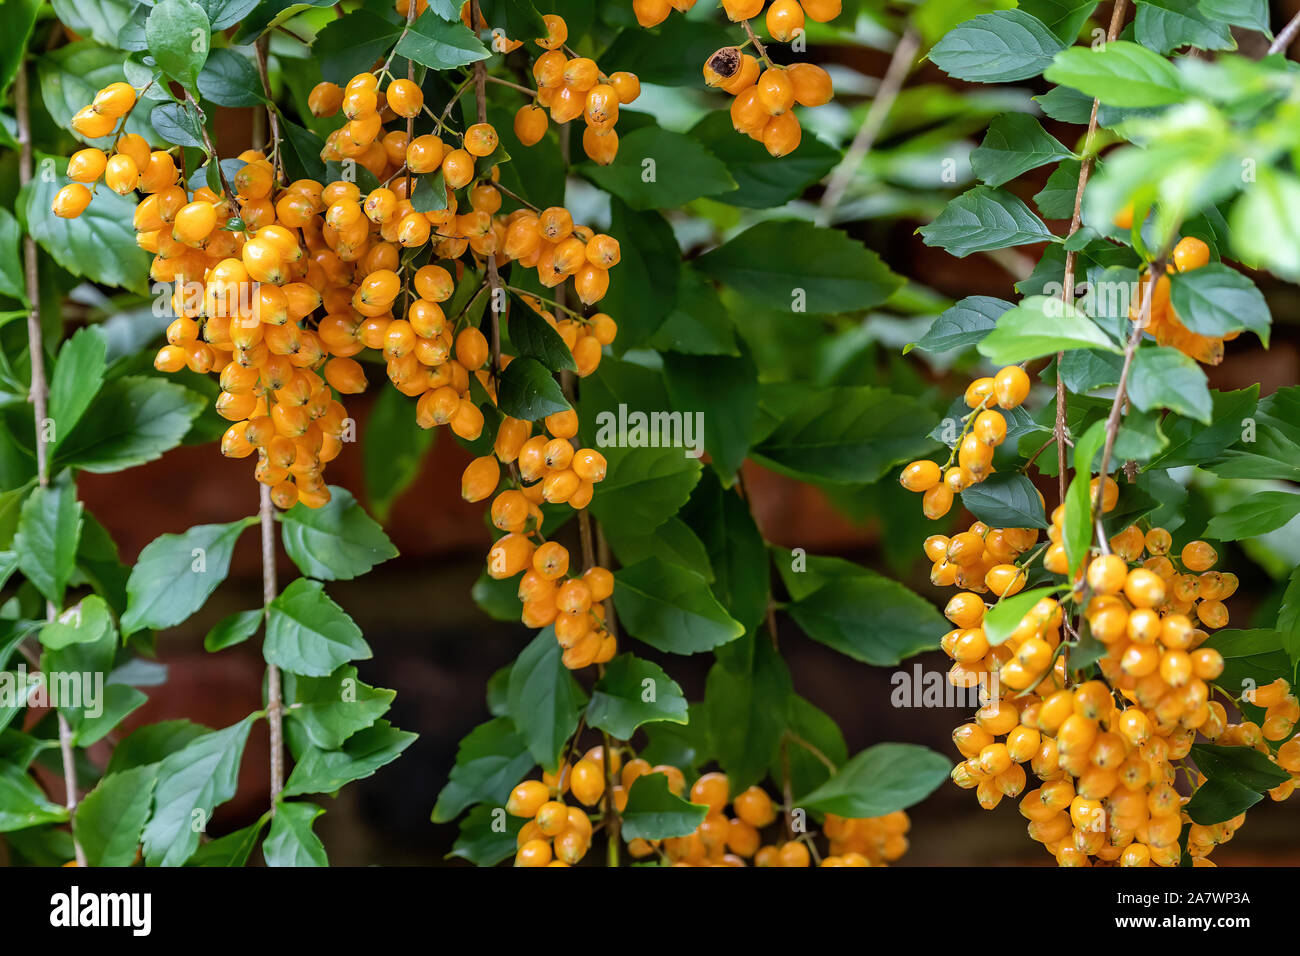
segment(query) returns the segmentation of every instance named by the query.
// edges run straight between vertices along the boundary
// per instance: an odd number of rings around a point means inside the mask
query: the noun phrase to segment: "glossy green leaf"
[[[267,661],[295,674],[311,677],[326,677],[351,660],[369,659],[372,655],[359,627],[340,607],[327,596],[319,582],[299,577],[268,605],[266,635],[262,651]]]
[[[312,744],[302,754],[285,784],[284,795],[290,796],[314,793],[333,793],[348,783],[371,776],[380,768],[393,761],[416,740],[416,734],[399,730],[384,720],[378,720],[372,725],[353,734],[337,750],[324,750]]]
[[[636,778],[629,790],[627,804],[621,815],[621,833],[624,840],[629,842],[635,839],[656,840],[688,835],[703,821],[708,809],[705,805],[692,803],[677,796],[669,790],[667,776],[661,773],[649,773]]]
[[[143,549],[127,583],[128,607],[121,621],[123,632],[128,635],[143,628],[158,630],[176,626],[200,608],[228,573],[234,548],[241,534],[256,522],[253,517],[225,524],[196,526],[181,534],[167,534],[160,536]]]
[[[923,800],[946,780],[953,765],[947,758],[925,747],[901,743],[882,743],[869,748],[856,755],[825,784],[795,802],[798,807],[849,817],[878,817],[909,807]]]
[[[272,818],[270,829],[262,845],[263,856],[268,867],[328,867],[328,859],[323,845],[312,829],[315,819],[325,812],[322,808],[313,803],[301,801],[280,801]]]
[[[556,642],[553,629],[548,628],[541,631],[522,651],[511,669],[507,691],[509,713],[527,715],[527,720],[518,728],[535,760],[552,773],[558,765],[561,748],[577,727],[585,696],[569,671],[562,663],[562,650]]]
[[[708,650],[740,637],[745,628],[729,616],[710,591],[704,579],[694,572],[653,557],[616,571],[614,600],[621,624],[629,634],[662,651],[681,654],[692,654]],[[512,706],[512,714],[522,712]]]
[[[586,713],[588,725],[606,731],[616,739],[628,740],[641,725],[653,722],[667,721],[682,724],[687,723],[687,704],[680,687],[656,664],[626,653],[616,657],[606,664],[604,673],[595,684]]]
[[[398,552],[382,529],[343,487],[331,486],[331,501],[319,508],[311,508],[299,503],[281,516],[282,540],[286,551],[304,575],[323,580],[348,580],[364,574],[380,563],[396,556]]]

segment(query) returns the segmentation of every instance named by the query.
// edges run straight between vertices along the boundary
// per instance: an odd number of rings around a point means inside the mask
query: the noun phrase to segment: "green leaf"
[[[149,817],[157,772],[155,766],[144,766],[103,777],[95,787],[83,797],[77,808],[74,820],[74,831],[78,842],[85,853],[88,865],[96,867],[125,867],[133,863],[142,832]]]
[[[311,178],[319,181],[325,179],[327,174],[325,164],[319,154],[325,143],[311,131],[286,119],[281,113],[279,121],[283,137],[281,144],[282,159],[289,175],[293,178]]]
[[[880,305],[903,283],[873,251],[838,230],[818,227],[810,223],[774,220],[758,223],[692,263],[696,269],[734,288],[739,293],[770,308],[789,307],[792,312],[818,315],[860,311]]]
[[[1273,788],[1287,781],[1291,776],[1265,755],[1249,747],[1237,747],[1208,744],[1194,744],[1190,755],[1198,770],[1210,779],[1227,779],[1255,790],[1261,791]]]
[[[1257,181],[1245,189],[1233,206],[1230,218],[1230,235],[1233,248],[1243,262],[1266,268],[1291,281],[1300,280],[1300,222],[1286,211],[1300,207],[1300,177],[1262,165],[1257,174]]]
[[[224,30],[238,23],[258,6],[259,0],[195,0],[204,10],[211,24],[212,30]],[[315,5],[324,5],[322,2]]]
[[[448,856],[462,858],[478,866],[493,866],[516,854],[516,836],[526,821],[521,818],[505,815],[503,808],[481,804],[474,807],[461,822],[458,836]]]
[[[206,149],[203,133],[203,121],[196,110],[188,103],[168,102],[154,107],[150,114],[150,122],[157,135],[166,143],[198,149]]]
[[[83,715],[77,725],[73,740],[78,747],[88,747],[100,741],[119,726],[125,718],[148,702],[148,695],[137,688],[121,683],[108,682],[105,687],[102,701],[97,716]]]
[[[1164,56],[1179,48],[1187,46],[1202,50],[1231,50],[1237,47],[1227,22],[1217,22],[1191,0],[1143,0],[1137,7],[1134,24],[1134,39],[1142,46]]]
[[[26,291],[20,247],[22,228],[16,217],[6,209],[0,209],[0,294],[17,300],[21,303],[26,303]]]
[[[160,630],[175,626],[197,611],[227,575],[234,548],[241,534],[257,520],[251,517],[225,524],[195,526],[181,534],[163,534],[143,549],[127,583],[128,607],[120,622],[126,636],[145,628]]]
[[[208,632],[204,640],[204,649],[210,653],[219,651],[243,642],[251,638],[261,624],[264,614],[263,609],[253,609],[234,613],[224,618]]]
[[[947,758],[925,747],[902,743],[882,743],[869,748],[856,755],[825,784],[794,802],[802,808],[854,818],[877,817],[910,807],[924,799],[946,780],[952,766]]]
[[[743,625],[731,618],[710,591],[704,579],[697,573],[653,557],[616,571],[614,598],[620,621],[628,633],[661,651],[682,654],[692,654],[708,650],[738,638],[744,631]],[[511,713],[526,713],[519,710],[512,705]]]
[[[511,791],[537,763],[523,738],[516,732],[513,722],[508,717],[497,717],[478,726],[461,740],[454,765],[432,811],[432,822],[445,823],[455,818],[469,806],[481,803],[499,807],[504,805]]]
[[[132,768],[156,763],[210,732],[209,728],[184,720],[169,720],[143,726],[129,733],[118,742],[114,749],[105,772],[109,774],[118,773]]]
[[[747,629],[755,627],[767,613],[770,595],[770,574],[767,550],[748,504],[736,491],[725,489],[716,475],[708,474],[696,486],[687,505],[681,512],[681,519],[693,529],[705,551],[704,565],[708,572],[711,591],[731,616]],[[654,532],[655,536],[665,535],[674,518]],[[672,563],[687,564],[679,559]],[[633,563],[623,559],[623,565]]]
[[[1040,599],[1055,595],[1059,589],[1055,587],[1043,587],[1029,590],[1000,600],[985,614],[982,626],[990,645],[1000,645],[1008,639],[1024,617]]]
[[[607,473],[590,506],[591,514],[603,524],[617,529],[614,534],[648,534],[675,515],[686,501],[700,478],[701,466],[697,458],[687,456],[681,448],[629,447],[627,437],[620,438],[615,431],[607,441],[603,428],[595,446],[603,449],[607,459]]]
[[[1019,199],[1006,191],[978,185],[950,201],[939,216],[929,224],[917,230],[923,237],[926,245],[940,247],[957,258],[963,258],[972,253],[1055,240],[1054,236],[1042,221]]]
[[[1053,62],[1053,58],[1063,47],[1062,42],[1040,21],[1027,13],[1017,10],[1003,10],[993,13],[979,15],[948,32],[930,51],[929,58],[943,71],[959,79],[988,83],[1002,83],[1026,79],[1040,74]]]
[[[973,171],[987,185],[997,187],[1035,168],[1071,157],[1071,152],[1044,130],[1038,121],[1027,113],[1004,113],[993,120],[980,146],[971,153],[970,160]]]
[[[510,342],[517,356],[535,359],[551,371],[576,370],[576,366],[571,352],[558,332],[540,315],[527,305],[517,301],[508,316],[508,327]]]
[[[1144,411],[1168,409],[1208,425],[1211,421],[1213,409],[1206,376],[1196,361],[1176,349],[1161,347],[1147,347],[1137,350],[1128,385],[1128,393],[1135,407]]]
[[[1188,329],[1199,334],[1216,337],[1242,330],[1254,332],[1266,348],[1269,343],[1271,315],[1264,297],[1249,278],[1221,263],[1210,263],[1198,269],[1171,276],[1170,300],[1179,318]]]
[[[675,351],[684,354],[707,355],[739,355],[732,320],[715,286],[684,262],[680,271],[680,281],[676,298],[676,306],[663,321],[650,341],[651,346],[661,352]]]
[[[480,0],[480,6],[489,23],[494,26],[504,26],[508,36],[514,39],[529,39],[544,36],[546,32],[545,22],[532,0]]]
[[[370,518],[347,490],[333,485],[330,500],[324,507],[311,508],[298,504],[282,515],[282,540],[286,551],[304,575],[324,580],[349,580],[366,573],[378,564],[396,556],[398,552],[380,526]]]
[[[79,35],[93,37],[97,43],[107,46],[116,46],[119,33],[131,18],[133,3],[129,0],[53,0],[52,5],[55,13],[61,23]],[[40,4],[33,3],[29,6],[35,7]],[[19,8],[24,4],[16,4]]]
[[[1300,566],[1291,573],[1279,605],[1277,620],[1277,629],[1282,645],[1286,651],[1292,664],[1292,674],[1300,670]]]
[[[669,563],[683,566],[699,574],[712,585],[714,577],[708,552],[698,535],[680,518],[672,517],[650,532],[640,533],[629,526],[620,525],[602,526],[610,548],[621,565],[630,565],[650,557],[658,557]],[[502,619],[515,621],[519,616],[519,606],[516,600],[513,614]],[[510,583],[510,589],[513,595],[514,584]]]
[[[106,189],[99,190],[94,200],[78,218],[65,220],[50,213],[55,194],[69,181],[59,175],[44,176],[38,173],[20,192],[16,207],[21,222],[28,233],[61,266],[74,275],[107,285],[144,292],[150,256],[135,244],[132,222],[134,202]]]
[[[61,442],[53,464],[57,467],[71,466],[94,473],[110,473],[155,460],[181,442],[206,404],[202,396],[173,382],[156,377],[141,375],[114,379],[103,386],[79,423]]]
[[[0,833],[7,833],[45,824],[64,822],[67,818],[67,809],[49,801],[34,779],[17,766],[6,761],[0,761]]]
[[[823,586],[798,598],[786,607],[786,611],[808,636],[856,660],[876,666],[891,667],[922,651],[935,648],[945,627],[943,619],[929,602],[900,584],[865,568],[844,561],[844,566]],[[794,561],[777,561],[783,577],[800,572],[786,570]]]
[[[650,773],[638,777],[630,787],[626,806],[621,815],[622,822],[621,831],[624,840],[629,842],[635,839],[656,840],[689,835],[704,819],[708,810],[707,806],[692,803],[670,792],[667,775],[660,773]]]
[[[830,716],[803,698],[793,694],[789,699],[788,723],[791,734],[816,748],[837,767],[848,761],[848,750],[841,730]],[[826,783],[833,771],[816,755],[792,737],[787,740],[784,754],[778,753],[772,762],[769,771],[773,780],[784,779],[787,761],[792,792],[806,793]]]
[[[710,20],[681,16],[670,16],[657,30],[640,29],[627,18],[628,28],[621,31],[599,58],[603,71],[633,70],[644,84],[699,87],[701,66],[719,47],[734,44],[736,40],[731,31]],[[572,13],[595,10],[591,4],[567,2],[563,10],[573,24]]]
[[[268,867],[324,867],[329,865],[324,845],[312,830],[314,820],[325,812],[322,808],[313,803],[300,801],[280,801],[272,818],[270,830],[262,844],[263,857]]]
[[[571,408],[559,384],[543,364],[532,358],[515,358],[501,374],[499,390],[499,408],[503,414],[529,421],[535,421]]]
[[[270,815],[269,812],[252,825],[235,831],[201,845],[185,864],[194,867],[242,867],[246,865],[264,830]]]
[[[436,70],[448,70],[488,58],[489,52],[472,32],[460,22],[450,23],[431,10],[427,10],[414,21],[404,38],[395,47],[396,54]]]
[[[616,657],[605,666],[605,672],[594,685],[586,713],[588,725],[606,731],[616,739],[629,740],[637,728],[647,723],[665,721],[681,724],[687,723],[687,704],[680,687],[656,664],[626,653]]]
[[[664,357],[665,382],[674,410],[686,415],[695,415],[698,423],[697,435],[702,434],[704,450],[710,455],[713,467],[727,483],[731,483],[748,452],[758,405],[758,371],[748,351],[737,357],[684,355],[669,351]],[[702,427],[707,418],[708,428]]]
[[[1209,826],[1229,820],[1263,800],[1263,794],[1230,779],[1210,779],[1197,788],[1183,808],[1194,823]]]
[[[1163,428],[1170,442],[1164,452],[1151,462],[1149,467],[1171,468],[1189,465],[1201,465],[1217,457],[1242,434],[1243,421],[1255,414],[1259,395],[1258,384],[1248,388],[1231,392],[1211,391],[1213,409],[1211,426],[1206,427],[1186,419],[1176,418],[1166,422]]]
[[[377,396],[362,433],[361,452],[367,499],[378,521],[386,521],[396,500],[409,488],[419,474],[425,457],[435,440],[436,430],[422,428],[418,425],[412,401],[395,389],[382,389]]]
[[[1066,510],[1063,523],[1062,543],[1065,549],[1071,580],[1079,570],[1087,556],[1093,537],[1093,524],[1091,478],[1094,459],[1104,445],[1106,430],[1105,421],[1096,421],[1076,442],[1074,460],[1075,472],[1066,495]]]
[[[210,43],[210,25],[206,11],[194,0],[159,0],[148,15],[145,26],[145,35],[149,51],[161,69],[171,78],[192,89],[208,55]]]
[[[577,170],[599,187],[623,200],[633,209],[642,210],[680,206],[700,197],[726,193],[735,190],[737,185],[726,165],[693,137],[662,129],[654,124],[638,128],[621,139],[617,156],[610,165],[602,166],[588,161],[578,165]]]
[[[312,55],[319,60],[322,79],[343,86],[354,76],[369,69],[376,61],[382,59],[401,33],[403,27],[369,9],[359,8],[330,21],[318,32],[312,47]]]
[[[97,595],[91,594],[62,612],[42,628],[40,635],[41,644],[54,651],[73,644],[98,642],[115,628],[105,600]]]
[[[1212,19],[1239,26],[1246,27],[1272,37],[1270,28],[1269,5],[1267,0],[1199,0],[1198,6],[1201,13]]]
[[[810,136],[804,136],[801,145],[794,153],[778,158],[773,158],[763,145],[746,136],[737,136],[727,111],[718,110],[707,114],[690,132],[690,136],[699,142],[724,165],[735,183],[709,196],[727,204],[746,208],[767,209],[779,207],[800,197],[808,187],[824,178],[839,162],[840,154],[821,140]]]
[[[1136,43],[1124,40],[1108,41],[1100,50],[1076,45],[1058,53],[1053,64],[1045,71],[1045,78],[1052,82],[1071,87],[1110,106],[1126,108],[1160,107],[1184,101],[1185,94],[1177,71],[1168,60]]]
[[[340,749],[324,750],[313,745],[304,751],[285,784],[284,795],[289,796],[317,793],[333,793],[348,783],[371,776],[380,768],[393,761],[415,741],[417,735],[393,727],[388,721],[378,720],[371,726],[356,732],[345,741]]]
[[[781,737],[788,727],[787,715],[794,688],[788,668],[766,634],[751,631],[729,648],[728,660],[719,659],[708,671],[703,708],[709,749],[729,776],[735,792],[759,781],[778,752]]]
[[[1043,504],[1031,481],[1021,473],[1001,472],[992,475],[984,481],[961,492],[962,503],[975,517],[992,527],[1009,528],[1035,528],[1046,529],[1048,525],[1044,516]]]
[[[75,486],[67,482],[60,482],[49,486],[35,488],[22,506],[13,543],[19,569],[39,592],[57,607],[62,607],[65,589],[72,574],[82,525],[82,505],[77,499]]]
[[[354,734],[373,725],[389,708],[396,696],[395,691],[372,687],[359,680],[355,666],[346,665],[326,678],[310,678],[286,673],[284,681],[284,697],[289,703],[288,717],[302,727],[311,743],[322,750],[335,750]]]
[[[1021,0],[1017,8],[1041,20],[1054,34],[1067,43],[1071,43],[1078,38],[1081,29],[1098,4],[1095,0]]]
[[[236,792],[240,760],[255,716],[251,715],[238,723],[222,730],[206,733],[163,759],[159,767],[154,795],[154,810],[141,836],[147,865],[180,866],[191,856],[199,844],[199,829],[193,825],[196,821],[205,827],[215,807],[231,799]]]
[[[1090,348],[1119,353],[1123,350],[1084,313],[1059,299],[1043,296],[1030,296],[998,318],[996,328],[978,344],[978,351],[997,366],[1004,366],[1070,349]]]
[[[198,89],[204,98],[222,106],[233,107],[256,107],[265,102],[256,68],[248,57],[228,48],[221,48],[212,51],[197,79]]]
[[[360,629],[342,609],[326,595],[320,582],[300,577],[292,583],[268,606],[267,626],[263,650],[266,661],[295,674],[311,677],[327,677],[350,660],[369,659],[372,655]]]
[[[547,770],[554,772],[558,765],[561,749],[577,727],[584,700],[582,691],[567,668],[561,663],[562,651],[557,642],[552,627],[541,631],[522,651],[511,669],[507,693],[509,713],[527,715],[527,720],[519,730],[535,760]]]
[[[1276,491],[1254,492],[1248,499],[1211,518],[1205,532],[1206,536],[1215,540],[1231,541],[1260,536],[1284,526],[1300,513],[1300,494]]]
[[[997,319],[1014,305],[1004,300],[987,296],[969,296],[960,300],[937,317],[919,341],[911,344],[905,349],[905,353],[917,348],[932,353],[938,353],[967,348],[978,343],[995,328]]]
[[[105,370],[106,340],[90,327],[83,327],[64,343],[60,350],[50,383],[49,417],[53,425],[53,446],[57,448],[59,439],[73,429],[88,407],[102,384]]]
[[[798,479],[846,484],[875,481],[900,462],[911,460],[933,447],[925,434],[936,420],[933,412],[914,398],[869,386],[800,388],[779,423],[750,453],[766,466]]]
[[[611,223],[608,234],[620,242],[621,260],[612,276],[609,292],[601,302],[601,309],[618,318],[619,330],[613,346],[616,355],[641,345],[654,335],[674,308],[677,301],[681,269],[681,252],[671,227],[660,213],[653,211],[636,212],[616,197],[610,199]]]

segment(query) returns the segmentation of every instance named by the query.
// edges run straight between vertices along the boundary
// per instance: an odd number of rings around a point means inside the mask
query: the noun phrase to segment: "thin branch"
[[[270,786],[271,814],[275,814],[278,800],[284,785],[284,750],[282,684],[278,665],[267,663],[267,713],[270,741]],[[261,529],[261,547],[264,614],[276,596],[278,591],[275,558],[274,512],[269,485],[260,482],[259,516]]]
[[[900,38],[872,103],[843,161],[834,171],[822,197],[817,222],[822,226],[829,225],[854,175],[876,140],[902,88],[919,48],[920,40],[916,31],[909,27]]]
[[[215,165],[227,201],[232,207],[232,213],[237,211],[234,207],[236,196],[221,167],[219,154],[216,146],[211,137],[204,119],[199,125],[210,163]],[[205,116],[200,105],[187,89],[185,94],[187,100],[198,112],[202,120]]]
[[[1297,13],[1277,35],[1268,48],[1268,54],[1270,55],[1284,52],[1300,33],[1300,13]]]
[[[255,43],[256,65],[266,103],[265,113],[271,136],[273,176],[277,183],[284,183],[284,174],[280,146],[279,116],[273,104],[269,76],[267,53],[269,46],[269,37],[263,36]]]
[[[1067,421],[1067,393],[1061,367],[1065,352],[1058,352],[1056,358],[1056,414],[1054,433],[1058,451],[1058,478],[1059,500],[1064,503],[1067,490],[1067,464],[1066,443]],[[1082,201],[1095,161],[1093,146],[1097,129],[1100,100],[1094,98],[1087,130],[1069,230],[1067,239],[1075,234],[1081,226]],[[1062,294],[1062,301],[1067,306],[1073,305],[1077,254],[1072,250],[1066,253]],[[1114,41],[1119,35],[1125,15],[1126,0],[1115,0],[1107,33],[1108,41]]]
[[[743,20],[742,25],[749,39],[749,43],[752,43],[761,60],[770,68],[773,64],[768,55],[764,46],[753,30],[748,20]]]
[[[486,78],[487,82],[498,84],[525,94],[536,99],[537,92],[525,86],[500,78],[489,75]]]
[[[46,377],[43,332],[41,321],[39,275],[36,243],[29,231],[25,231],[23,240],[25,290],[29,306],[27,321],[31,381],[30,400],[33,405],[38,484],[42,489],[49,486],[49,467],[46,434],[48,386]],[[24,57],[19,63],[14,82],[18,139],[20,144],[19,172],[20,188],[31,181],[33,173],[33,157],[27,65]],[[65,806],[68,810],[70,824],[78,803],[75,757],[71,728],[61,708],[56,708],[59,741],[65,789]],[[73,835],[74,856],[79,866],[87,866],[87,859],[74,830]],[[46,602],[47,620],[54,621],[58,611],[52,602]]]
[[[1126,347],[1120,379],[1110,412],[1106,421],[1106,436],[1098,472],[1099,480],[1093,510],[1095,514],[1102,514],[1102,503],[1110,461],[1127,397],[1127,385],[1134,357],[1150,319],[1153,298],[1158,279],[1165,271],[1165,261],[1163,256],[1151,264],[1140,320],[1135,324]]]

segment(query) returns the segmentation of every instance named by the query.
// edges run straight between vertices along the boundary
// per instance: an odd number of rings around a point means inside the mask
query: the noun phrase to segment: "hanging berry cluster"
[[[1252,703],[1266,709],[1264,724],[1233,719],[1215,694],[1237,703],[1213,682],[1225,671],[1222,653],[1205,642],[1230,619],[1224,601],[1238,589],[1236,575],[1214,571],[1219,556],[1206,541],[1191,541],[1174,557],[1168,530],[1131,524],[1093,550],[1072,582],[1064,539],[1066,507],[1060,504],[1052,514],[1046,544],[1039,546],[1037,529],[993,528],[978,520],[954,536],[932,535],[923,544],[934,585],[960,587],[943,611],[953,626],[940,643],[953,662],[948,678],[956,688],[982,688],[984,706],[952,736],[964,760],[951,773],[957,786],[975,790],[980,805],[991,810],[1005,798],[1017,798],[1031,838],[1043,844],[1061,865],[1179,866],[1184,849],[1196,865],[1209,865],[1212,848],[1231,839],[1246,814],[1212,825],[1196,824],[1185,807],[1207,777],[1183,763],[1198,738],[1221,746],[1253,748],[1284,773],[1269,793],[1274,800],[1287,799],[1300,779],[1300,735],[1293,736],[1300,705],[1284,678],[1256,691]],[[950,480],[962,486],[986,476],[992,449],[1006,434],[1001,414],[982,408],[991,398],[1004,408],[1016,408],[1029,392],[1029,379],[1014,365],[969,386],[965,401],[973,409],[958,447],[959,462],[942,468],[932,461],[913,462],[901,474],[904,487],[926,493],[926,515],[939,518],[951,504]],[[1024,589],[1040,555],[1043,572],[1065,582],[1045,590],[1001,640],[989,636],[989,614]],[[1092,477],[1088,491],[1104,516],[1116,510],[1120,489],[1114,478]],[[1095,677],[1071,668],[1070,651],[1080,645],[1080,633],[1099,643]],[[1039,783],[1030,790],[1026,764]]]
[[[708,809],[703,821],[688,835],[660,840],[630,839],[627,852],[635,859],[656,859],[671,866],[774,867],[809,867],[817,850],[811,837],[764,844],[762,832],[778,820],[778,808],[764,789],[754,785],[733,796],[727,774],[713,771],[700,775],[688,790],[683,770],[667,763],[654,766],[638,756],[623,762],[621,749],[612,749],[609,756],[610,780],[618,780],[606,794],[605,749],[597,745],[575,762],[564,762],[556,774],[543,773],[541,780],[525,780],[513,789],[505,807],[509,814],[527,820],[516,836],[516,867],[571,866],[580,862],[591,845],[593,824],[584,807],[596,808],[606,796],[619,813],[625,809],[633,782],[648,774],[664,774],[669,792]],[[882,817],[855,819],[826,814],[824,828],[831,854],[818,859],[817,866],[838,867],[883,866],[900,858],[907,851],[910,822],[906,812],[898,811]],[[571,795],[580,806],[566,805],[565,795]]]
[[[733,22],[741,22],[749,38],[741,45],[720,48],[707,59],[702,69],[706,85],[723,90],[734,97],[730,110],[734,129],[763,144],[772,156],[779,157],[794,151],[802,140],[802,129],[793,106],[816,107],[828,103],[833,96],[832,80],[823,68],[806,62],[785,66],[773,63],[749,22],[763,13],[766,0],[723,0],[723,8]],[[841,14],[841,0],[773,0],[766,10],[765,24],[770,40],[784,43],[793,41],[804,34],[806,19],[826,23]],[[685,12],[695,6],[695,0],[634,0],[633,7],[639,23],[646,28],[661,24],[673,9]],[[752,44],[757,55],[744,52]]]

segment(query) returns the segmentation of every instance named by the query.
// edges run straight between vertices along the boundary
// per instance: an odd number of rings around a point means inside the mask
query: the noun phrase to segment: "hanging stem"
[[[274,178],[277,183],[282,183],[284,179],[280,143],[279,116],[273,104],[269,79],[268,62],[269,36],[264,35],[254,44],[257,69],[266,103],[265,114],[270,131],[272,154],[271,158]]]
[[[854,175],[874,144],[902,88],[920,46],[920,37],[914,30],[910,28],[901,36],[870,107],[843,160],[833,173],[821,200],[817,223],[823,227],[829,224]]]
[[[1067,491],[1067,462],[1066,443],[1067,421],[1067,393],[1061,370],[1064,352],[1058,352],[1056,358],[1056,415],[1054,433],[1058,455],[1058,479],[1059,501],[1064,502]],[[1069,231],[1067,239],[1075,234],[1081,226],[1081,210],[1084,193],[1095,163],[1095,155],[1092,149],[1097,129],[1100,101],[1094,98],[1087,130]],[[1067,306],[1072,305],[1074,299],[1077,256],[1076,251],[1066,251],[1062,292],[1062,301]],[[1115,0],[1107,33],[1108,42],[1118,38],[1124,20],[1126,0]]]
[[[40,292],[36,243],[28,231],[23,236],[25,288],[29,306],[27,321],[31,379],[30,400],[33,406],[38,485],[43,488],[49,485],[49,464],[45,436],[48,390],[40,309]],[[33,175],[33,158],[27,66],[25,59],[20,61],[14,82],[18,139],[20,144],[19,173],[20,187],[28,185]],[[59,742],[65,788],[65,806],[69,813],[70,824],[78,802],[75,757],[71,728],[62,710],[56,707]],[[88,865],[85,854],[73,830],[74,855],[79,867]],[[54,621],[58,613],[53,603],[46,601],[47,620]]]
[[[278,800],[284,785],[284,767],[283,706],[281,677],[278,665],[267,663],[267,713],[270,742],[270,784],[271,814],[275,814]],[[269,607],[278,592],[275,560],[274,513],[269,486],[259,482],[260,495],[259,512],[261,539],[264,615],[269,614]]]

